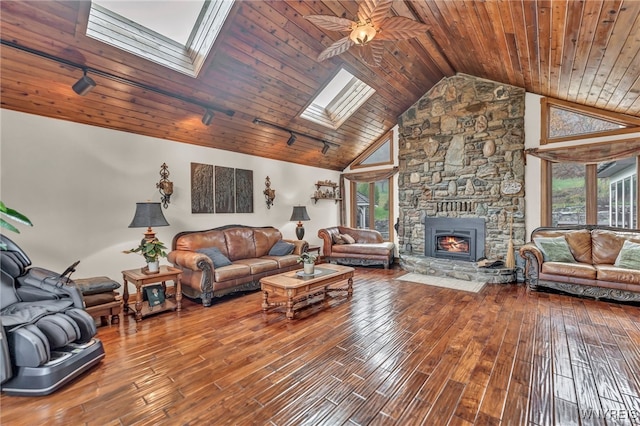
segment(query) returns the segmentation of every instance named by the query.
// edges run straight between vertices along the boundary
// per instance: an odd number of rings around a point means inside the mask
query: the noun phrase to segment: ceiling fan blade
[[[319,62],[329,58],[343,53],[353,46],[354,42],[348,37],[345,37],[337,41],[327,48],[319,55],[317,59]]]
[[[308,15],[303,17],[316,25],[327,30],[334,31],[351,31],[352,27],[355,23],[348,19],[334,16],[324,15]]]
[[[392,4],[392,0],[365,0],[360,3],[357,16],[360,22],[365,22],[369,19],[377,29],[378,23],[382,21],[387,14],[390,9]]]
[[[379,27],[380,23],[384,21],[385,18],[388,14],[393,2],[390,0],[385,0],[383,1],[378,1],[377,5],[373,11],[370,18],[376,27]]]
[[[419,22],[405,17],[391,17],[386,19],[381,23],[379,31],[375,39],[384,40],[401,40],[416,37],[424,34],[429,29],[428,25]]]
[[[360,58],[367,64],[371,66],[376,67],[380,66],[382,55],[384,50],[383,43],[377,40],[373,40],[373,41],[363,46],[357,46]]]

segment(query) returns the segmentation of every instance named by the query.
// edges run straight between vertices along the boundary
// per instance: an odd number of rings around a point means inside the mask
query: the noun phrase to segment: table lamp
[[[292,214],[290,220],[293,221],[298,221],[296,229],[296,235],[298,240],[302,240],[304,236],[305,232],[302,221],[306,221],[310,220],[306,210],[306,206],[294,206]]]
[[[151,228],[155,226],[169,226],[169,224],[166,220],[162,212],[161,203],[157,202],[138,202],[136,205],[136,209],[133,220],[129,226],[129,228],[142,228],[147,227],[147,231],[144,233],[146,241],[153,241],[155,238],[155,233]]]

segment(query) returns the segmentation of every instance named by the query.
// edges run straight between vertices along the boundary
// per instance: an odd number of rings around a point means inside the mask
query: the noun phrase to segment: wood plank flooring
[[[118,324],[99,328],[98,336],[104,343],[107,356],[99,366],[52,395],[44,397],[0,397],[0,423],[8,425],[143,425],[147,424],[282,425],[613,425],[640,425],[640,307],[527,290],[523,284],[488,284],[478,294],[394,280],[405,271],[356,267],[353,298],[334,301],[328,309],[319,304],[301,311],[296,320],[286,320],[282,312],[261,313],[261,292],[222,299],[208,309],[186,299],[182,313],[165,312],[137,323],[129,316]]]

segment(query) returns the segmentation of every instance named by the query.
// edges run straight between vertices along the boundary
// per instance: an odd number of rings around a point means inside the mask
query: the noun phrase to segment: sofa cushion
[[[231,265],[232,262],[216,247],[210,247],[206,248],[202,248],[195,251],[207,255],[211,259],[213,263],[215,268]]]
[[[534,242],[543,254],[544,260],[546,262],[557,262],[574,263],[576,262],[564,236],[558,237],[535,237]]]
[[[356,254],[365,255],[369,254],[378,255],[387,255],[391,253],[395,247],[393,243],[389,242],[382,243],[368,243],[362,244],[358,243],[345,245],[335,245],[332,250],[335,255],[338,255],[342,253],[349,254]]]
[[[264,256],[260,259],[269,259],[275,261],[278,265],[279,268],[285,268],[295,266],[297,263],[298,255],[287,255],[283,256]]]
[[[633,241],[626,240],[623,245],[618,255],[614,264],[616,266],[629,269],[640,270],[640,244],[632,242]]]
[[[295,248],[294,244],[286,242],[282,240],[278,240],[269,251],[269,256],[282,256],[291,254]]]
[[[600,281],[604,281],[628,284],[638,285],[639,287],[636,291],[640,291],[640,275],[640,270],[626,269],[610,265],[596,265],[597,273],[597,279]]]
[[[256,258],[256,246],[254,238],[254,233],[252,228],[230,228],[223,231],[225,235],[226,244],[229,254],[229,259],[233,261],[240,259]]]
[[[282,234],[276,228],[268,227],[262,228],[254,228],[253,232],[256,249],[255,257],[261,257],[269,254],[270,249],[279,241],[283,240]]]
[[[219,268],[214,269],[214,278],[216,282],[219,282],[234,279],[242,279],[252,274],[248,265],[239,264],[233,263],[233,264]]]
[[[278,263],[274,260],[263,257],[262,258],[240,259],[237,260],[233,263],[236,264],[247,265],[250,269],[250,273],[253,275],[267,272],[275,270],[278,268]]]
[[[591,232],[586,229],[581,230],[570,231],[565,234],[565,239],[566,239],[573,256],[577,262],[592,264],[592,249]]]
[[[620,231],[615,231],[599,229],[592,230],[592,248],[593,264],[605,264],[612,265],[614,264],[623,245],[626,240],[629,240],[636,243],[640,243],[640,236],[636,233]]]
[[[591,279],[595,280],[597,276],[597,270],[593,265],[581,263],[546,262],[544,262],[541,267],[541,273],[552,275],[571,276],[577,278]]]
[[[342,234],[336,233],[338,234],[334,234],[332,237],[333,244],[342,245],[340,244],[345,244]]]

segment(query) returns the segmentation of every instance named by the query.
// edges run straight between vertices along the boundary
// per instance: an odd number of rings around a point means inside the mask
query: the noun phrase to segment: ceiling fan
[[[407,39],[424,34],[428,26],[409,18],[397,16],[391,17],[386,17],[392,5],[393,0],[364,0],[359,5],[357,16],[357,21],[330,15],[308,15],[303,17],[316,25],[331,31],[350,31],[349,35],[337,41],[320,53],[317,60],[321,61],[343,53],[353,46],[358,46],[360,56],[365,63],[374,66],[379,66],[383,52],[383,42]]]

